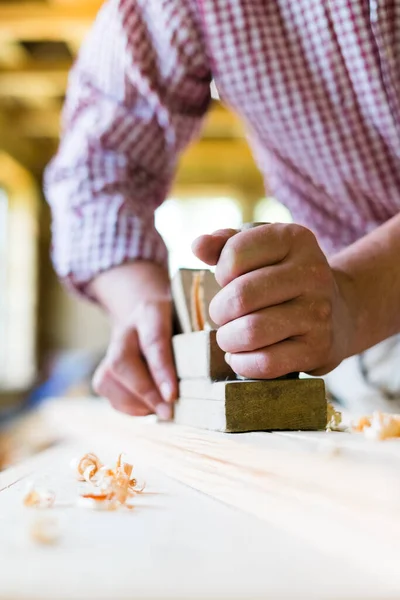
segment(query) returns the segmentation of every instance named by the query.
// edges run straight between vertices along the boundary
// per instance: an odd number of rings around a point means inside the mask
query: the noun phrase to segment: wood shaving
[[[39,544],[46,545],[52,545],[58,542],[60,537],[60,528],[59,523],[55,518],[44,518],[36,519],[31,525],[29,531],[30,536],[33,541]]]
[[[36,488],[31,484],[30,484],[27,491],[24,496],[23,501],[24,506],[28,507],[39,508],[51,508],[54,504],[55,500],[55,496],[54,492],[47,490]]]
[[[203,312],[204,300],[204,272],[201,271],[194,273],[192,282],[191,295],[191,307],[192,323],[194,331],[200,331],[204,330],[205,326],[204,311]]]
[[[76,476],[79,481],[83,481],[90,482],[96,475],[103,465],[95,453],[86,453],[82,458],[78,459],[74,459],[71,464],[72,468],[76,471]]]
[[[355,432],[362,432],[366,438],[373,440],[382,440],[400,437],[400,415],[385,413],[376,410],[371,416],[364,416],[352,424],[352,430]]]
[[[115,510],[121,507],[126,507],[131,508],[129,501],[136,495],[144,491],[144,486],[138,489],[136,478],[132,477],[133,469],[133,465],[125,461],[122,453],[118,456],[115,467],[110,467],[102,464],[96,455],[90,454],[83,457],[78,463],[78,474],[82,480],[86,481],[96,487],[99,492],[82,494],[78,502],[79,506],[96,510]]]
[[[332,431],[339,430],[342,422],[342,416],[341,412],[337,411],[334,407],[332,403],[328,401],[327,404],[327,422],[326,431]]]
[[[78,460],[74,460],[71,464],[79,481],[83,482],[94,487],[96,491],[89,491],[79,495],[77,502],[78,506],[95,510],[104,510],[113,511],[122,507],[132,509],[134,505],[130,503],[132,498],[144,491],[145,486],[138,487],[137,479],[133,476],[133,465],[125,461],[123,453],[118,456],[114,467],[105,466],[94,453],[88,453]],[[37,488],[31,483],[23,499],[24,507],[49,508],[54,507],[55,499],[55,494],[50,491]]]

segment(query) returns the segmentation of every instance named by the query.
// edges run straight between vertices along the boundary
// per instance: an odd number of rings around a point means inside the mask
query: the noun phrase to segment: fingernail
[[[162,403],[161,403],[156,406],[156,411],[155,411],[160,420],[170,420],[172,415],[171,405],[170,407],[169,405]]]
[[[167,382],[163,382],[160,386],[160,391],[161,395],[165,402],[172,402],[173,390],[171,385]]]
[[[226,362],[227,362],[228,365],[230,365],[231,357],[231,353],[225,353],[225,357],[224,357]]]

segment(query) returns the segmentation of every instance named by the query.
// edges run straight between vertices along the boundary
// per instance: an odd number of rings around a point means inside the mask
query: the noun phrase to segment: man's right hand
[[[171,342],[172,332],[172,307],[168,274],[161,266],[147,261],[138,261],[114,268],[97,276],[90,284],[89,291],[108,312],[112,321],[112,331],[111,340],[105,357],[96,371],[93,381],[93,386],[96,392],[109,399],[114,408],[131,415],[142,416],[155,412],[161,419],[169,419],[172,414],[172,403],[177,397],[177,379],[173,358]]]

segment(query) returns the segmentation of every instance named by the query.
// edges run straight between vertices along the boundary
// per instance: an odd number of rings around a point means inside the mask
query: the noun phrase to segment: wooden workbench
[[[48,404],[42,414],[62,440],[58,445],[0,474],[0,600],[28,600],[160,598],[191,599],[254,598],[379,599],[400,597],[400,441],[376,443],[346,433],[268,434],[225,435],[158,423],[150,419],[136,419],[117,414],[99,401],[72,400]],[[147,482],[146,492],[137,498],[134,511],[92,512],[75,506],[78,485],[69,466],[71,458],[93,450],[106,461],[123,450],[135,464],[135,472]],[[21,500],[28,479],[57,492],[56,506],[48,512],[57,517],[63,528],[59,542],[52,547],[33,544],[26,532],[39,511],[23,508]]]

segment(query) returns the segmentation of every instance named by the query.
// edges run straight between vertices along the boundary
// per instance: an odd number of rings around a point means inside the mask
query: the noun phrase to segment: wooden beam
[[[12,110],[5,112],[8,120],[13,124],[13,128],[16,136],[24,138],[49,138],[58,139],[60,131],[60,111],[55,107],[44,108],[43,110],[37,109],[33,110],[25,109]]]
[[[30,170],[37,162],[38,157],[33,144],[27,140],[23,141],[16,136],[13,128],[13,124],[8,122],[8,121],[0,112],[0,150],[1,150],[8,154],[28,170]]]
[[[218,102],[213,104],[206,118],[202,134],[203,138],[244,138],[244,125],[237,115],[224,107]]]
[[[22,45],[18,43],[13,41],[8,41],[10,42],[0,43],[0,67],[18,67],[25,63],[28,60],[29,56],[27,52]]]
[[[213,140],[205,139],[191,146],[181,158],[178,174],[178,183],[183,184],[191,182],[203,183],[217,180],[221,183],[230,182],[232,183],[251,180],[262,185],[262,178],[256,166],[250,150],[245,140]]]
[[[4,69],[0,70],[0,97],[28,97],[32,96],[39,97],[53,97],[62,96],[65,92],[67,84],[68,76],[72,63],[66,62],[51,64],[35,62],[18,69]]]
[[[86,2],[73,2],[58,4],[48,4],[36,2],[23,2],[19,3],[9,2],[0,3],[0,40],[22,40],[26,41],[55,40],[67,40],[73,31],[74,37],[78,35],[83,38],[94,19],[103,2],[102,0],[90,0]]]

